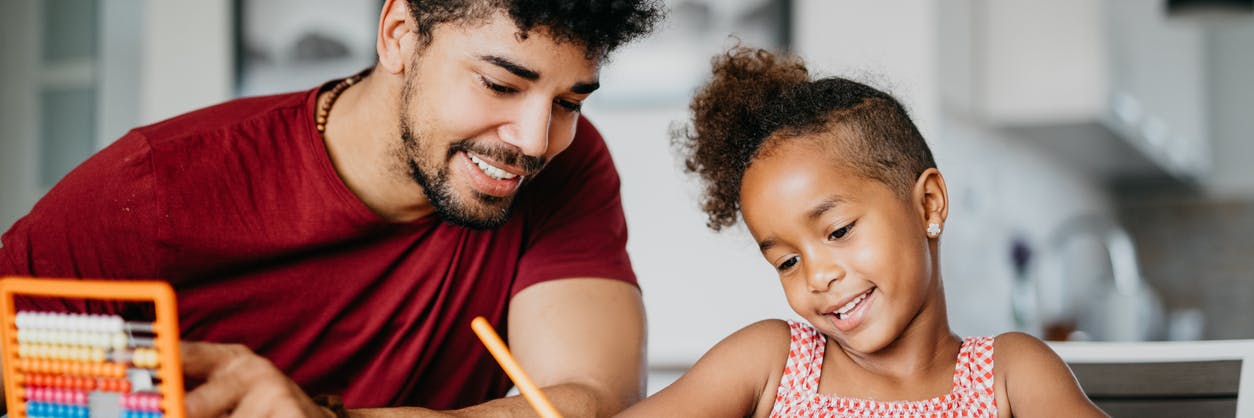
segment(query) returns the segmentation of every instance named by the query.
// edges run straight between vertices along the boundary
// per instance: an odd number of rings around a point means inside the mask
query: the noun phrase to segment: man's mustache
[[[461,140],[450,145],[448,155],[450,157],[457,153],[462,151],[482,156],[507,165],[517,167],[523,170],[525,176],[530,176],[541,170],[547,164],[547,158],[542,156],[538,157],[524,154],[513,148],[506,146],[496,146],[477,143],[471,140]]]

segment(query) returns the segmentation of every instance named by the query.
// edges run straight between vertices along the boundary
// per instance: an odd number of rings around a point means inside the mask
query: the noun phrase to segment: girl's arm
[[[1068,366],[1045,343],[1030,335],[1016,332],[1003,334],[996,337],[994,345],[994,366],[996,378],[1002,382],[997,391],[999,415],[1011,417],[1107,417],[1107,415],[1094,405],[1083,392]]]
[[[769,415],[781,375],[788,357],[790,334],[788,323],[778,320],[767,320],[752,324],[728,336],[709,351],[674,383],[623,412],[619,417],[765,417]]]

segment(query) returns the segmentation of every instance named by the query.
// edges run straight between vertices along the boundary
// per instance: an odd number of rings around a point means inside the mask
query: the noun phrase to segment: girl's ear
[[[407,65],[411,63],[413,55],[417,53],[419,38],[416,23],[409,9],[408,2],[403,0],[387,0],[381,12],[378,30],[376,48],[379,59],[379,68],[393,74],[400,74],[404,72]]]
[[[912,192],[912,202],[916,208],[922,227],[927,234],[929,238],[938,238],[948,214],[948,200],[946,184],[942,175],[937,168],[928,168],[918,178]]]

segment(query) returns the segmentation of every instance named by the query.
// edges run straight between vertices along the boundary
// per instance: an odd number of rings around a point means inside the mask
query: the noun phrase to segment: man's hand
[[[191,418],[246,417],[317,418],[334,418],[332,412],[315,404],[300,388],[269,361],[241,345],[197,342],[182,342],[181,352],[185,374],[205,379],[205,383],[186,394],[185,401],[187,416]]]

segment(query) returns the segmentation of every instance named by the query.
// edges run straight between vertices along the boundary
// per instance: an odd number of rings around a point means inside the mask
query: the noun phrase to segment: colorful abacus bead
[[[159,365],[158,355],[156,349],[144,348],[136,348],[132,353],[132,363],[137,367],[153,369],[157,368]]]
[[[149,393],[133,393],[121,395],[121,405],[123,409],[135,411],[160,412],[161,395]]]
[[[129,380],[116,378],[102,378],[97,381],[98,386],[98,390],[109,392],[120,392],[125,393],[130,391],[131,387]]]
[[[90,393],[96,391],[115,392],[122,403],[121,416],[131,418],[162,418],[163,395],[153,392],[131,393],[132,383],[127,377],[128,366],[152,370],[151,375],[161,379],[160,357],[153,338],[155,323],[143,322],[126,322],[118,316],[30,312],[18,312],[14,320],[16,327],[16,358],[8,358],[19,372],[11,377],[18,382],[27,416],[33,418],[88,418]]]
[[[75,377],[73,381],[73,386],[78,389],[88,391],[94,390],[96,386],[96,379],[88,377]]]
[[[37,402],[45,400],[44,392],[44,388],[38,387],[26,387],[24,395],[25,399],[29,402]]]
[[[54,387],[61,388],[69,387],[73,377],[66,376],[60,375],[50,376],[50,386]]]
[[[89,414],[88,408],[84,406],[79,406],[40,402],[31,402],[26,404],[26,411],[28,416],[33,417],[80,418],[87,418]]]

